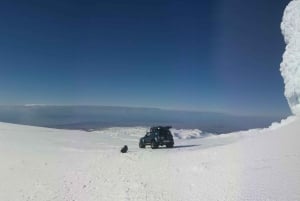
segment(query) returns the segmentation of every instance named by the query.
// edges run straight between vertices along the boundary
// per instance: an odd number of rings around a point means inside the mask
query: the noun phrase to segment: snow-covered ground
[[[0,123],[0,200],[10,201],[31,200],[39,201],[44,200],[62,201],[125,200],[146,200],[150,201],[167,200],[175,201],[194,200],[300,200],[300,152],[299,141],[300,121],[296,118],[292,118],[281,124],[274,124],[270,129],[255,130],[216,136],[212,135],[205,137],[197,136],[195,130],[173,130],[179,137],[175,137],[175,148],[169,149],[163,148],[154,150],[150,148],[138,149],[138,139],[145,134],[146,128],[114,128],[91,132],[60,130]],[[125,144],[129,146],[129,152],[124,155],[119,152],[120,148]]]

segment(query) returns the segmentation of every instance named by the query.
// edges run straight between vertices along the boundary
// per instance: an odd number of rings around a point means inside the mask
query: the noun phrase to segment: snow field
[[[48,200],[59,201],[112,200],[137,201],[141,200],[156,201],[168,200],[176,201],[189,200],[193,201],[204,200],[300,200],[300,149],[298,145],[299,139],[300,122],[298,118],[292,117],[280,124],[275,124],[267,129],[257,129],[224,135],[182,139],[175,138],[175,147],[171,149],[162,148],[154,151],[150,148],[138,149],[138,139],[145,134],[147,128],[114,128],[91,132],[60,130],[0,123],[0,179],[5,182],[0,182],[0,200],[13,201],[25,200],[32,201]],[[120,154],[120,149],[125,144],[129,146],[129,152],[125,154]],[[184,136],[188,131],[182,130]]]

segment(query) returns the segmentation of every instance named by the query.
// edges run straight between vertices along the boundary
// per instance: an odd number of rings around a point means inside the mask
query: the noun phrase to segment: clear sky
[[[32,103],[51,104],[112,105],[168,108],[172,109],[223,112],[252,115],[285,115],[290,112],[283,94],[283,81],[280,75],[279,67],[285,46],[280,31],[280,24],[283,11],[289,1],[259,0],[244,1],[238,0],[120,0],[37,0],[25,1],[3,0],[0,5],[0,104],[27,104]]]

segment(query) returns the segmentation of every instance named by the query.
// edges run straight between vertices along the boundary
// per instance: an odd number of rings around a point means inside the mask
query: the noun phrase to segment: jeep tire
[[[142,142],[139,143],[139,148],[145,148],[145,144]]]
[[[153,140],[151,143],[151,148],[153,149],[157,149],[158,148],[158,144]]]

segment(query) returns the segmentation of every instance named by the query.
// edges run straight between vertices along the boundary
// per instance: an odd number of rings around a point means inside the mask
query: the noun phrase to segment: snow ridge
[[[180,139],[193,139],[197,138],[206,137],[212,135],[214,134],[212,134],[206,133],[198,129],[178,129],[172,128],[171,131],[175,138]]]

